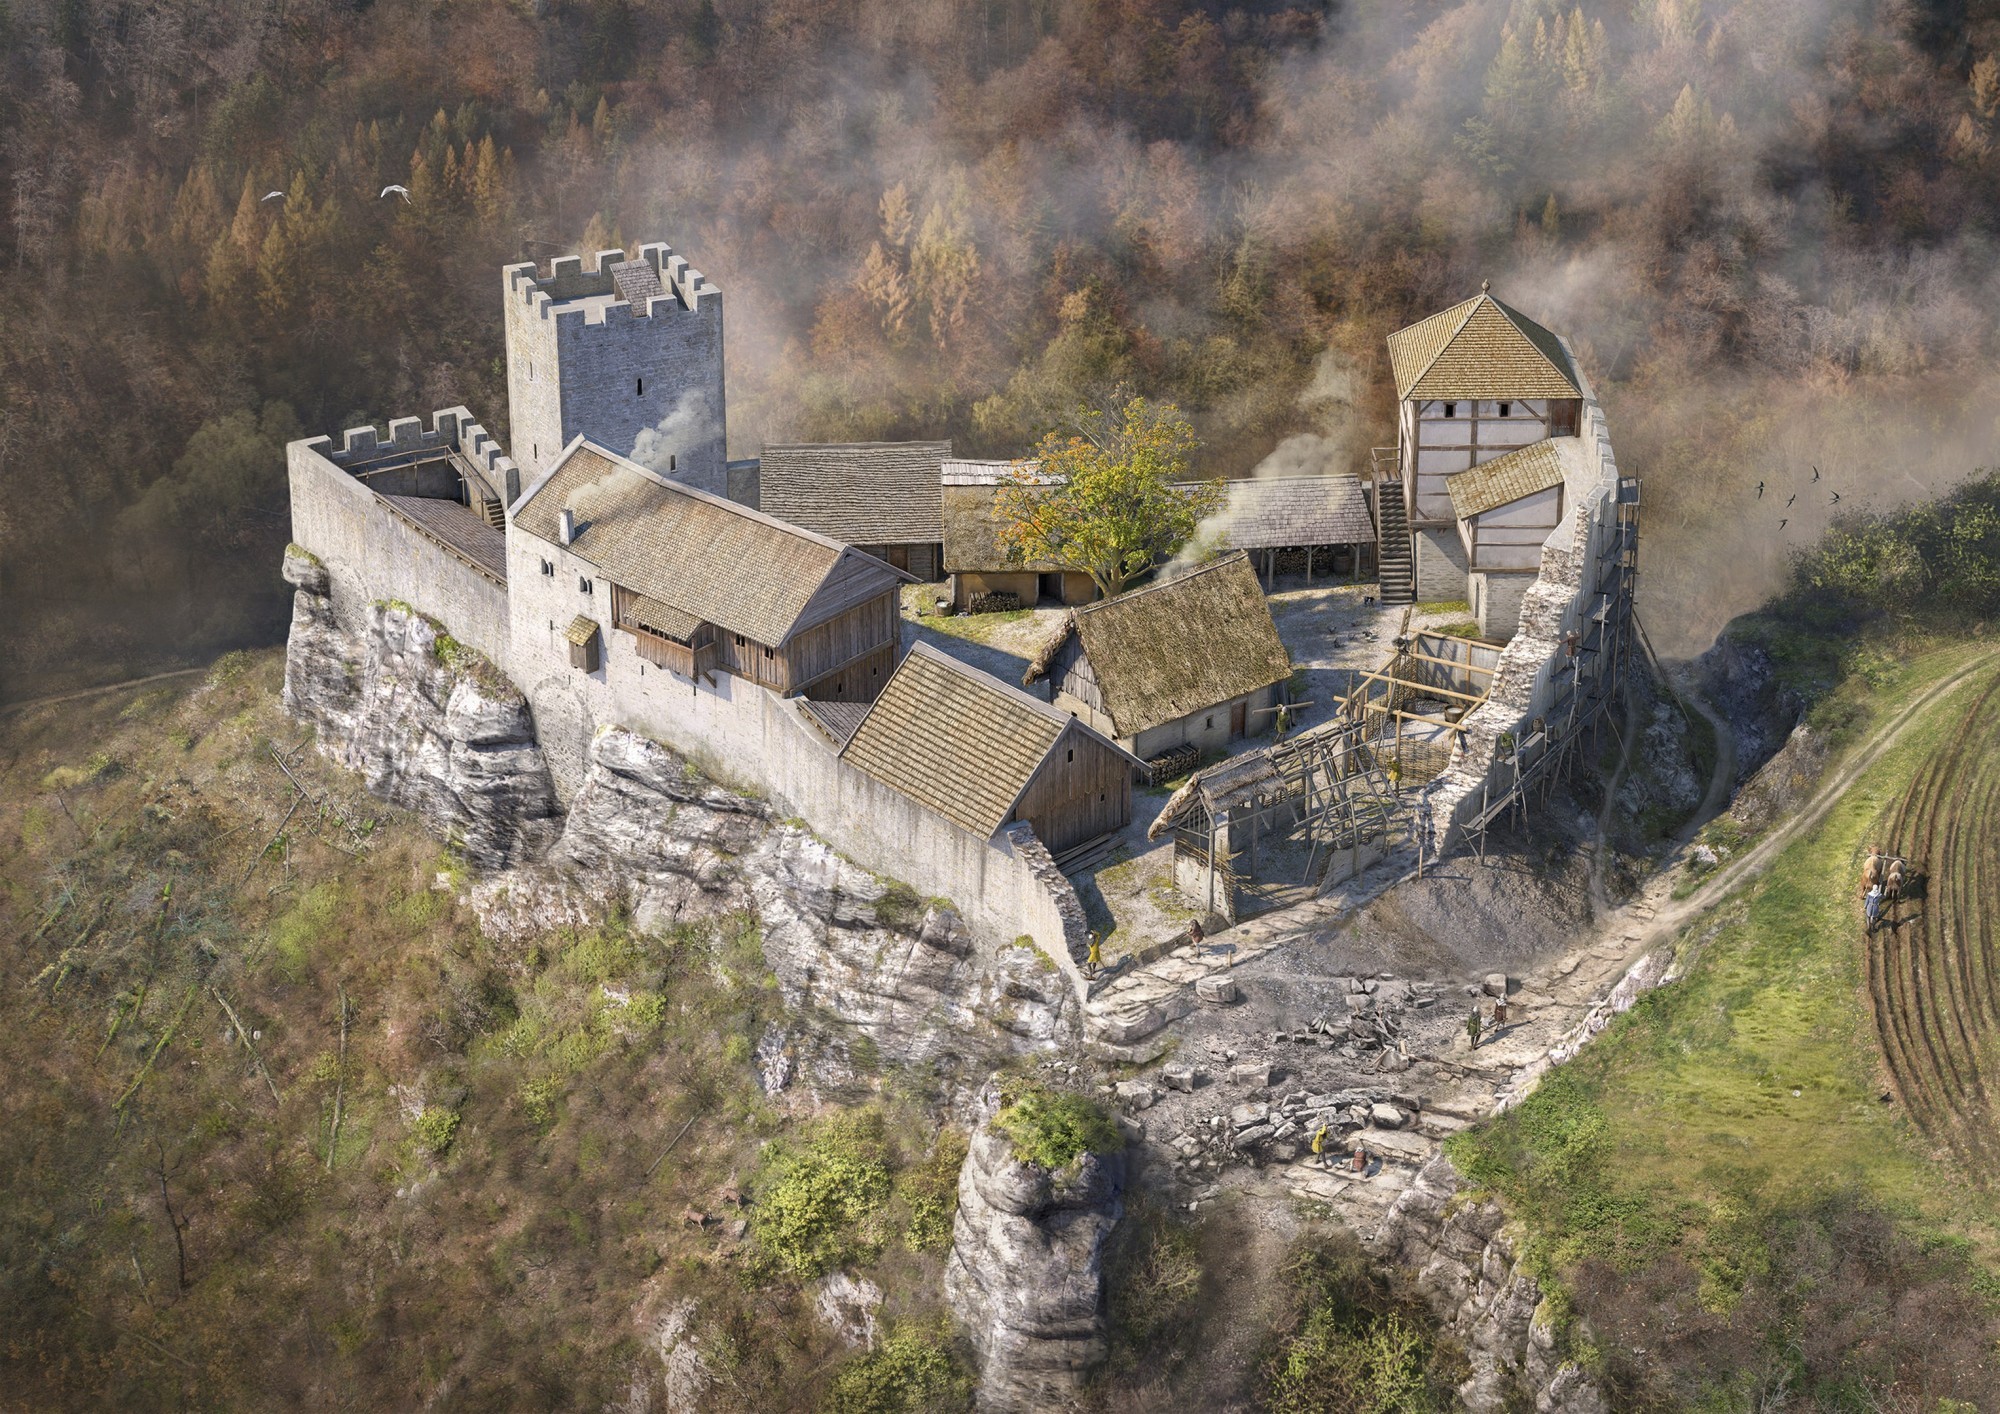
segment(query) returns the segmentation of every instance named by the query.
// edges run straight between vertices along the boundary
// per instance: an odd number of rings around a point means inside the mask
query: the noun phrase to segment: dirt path
[[[196,674],[206,671],[206,667],[189,667],[150,675],[101,686],[0,705],[0,716],[38,706],[57,704],[97,696],[124,689]]]

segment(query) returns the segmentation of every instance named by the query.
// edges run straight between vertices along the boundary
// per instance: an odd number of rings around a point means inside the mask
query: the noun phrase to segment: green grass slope
[[[1503,1195],[1556,1302],[1590,1317],[1569,1329],[1581,1355],[1612,1383],[1624,1408],[1750,1408],[1784,1390],[1810,1408],[1934,1407],[1944,1397],[1988,1407],[2000,1380],[1991,1303],[2000,1196],[1985,1173],[1956,1167],[1891,1094],[1866,993],[1857,883],[1860,857],[1927,760],[1964,730],[1968,708],[1991,684],[1980,671],[1931,706],[1843,792],[1824,819],[1789,843],[1762,875],[1727,897],[1681,937],[1684,977],[1648,996],[1517,1109],[1451,1143],[1451,1154],[1473,1183]],[[1963,642],[1904,657],[1856,649],[1869,672],[1851,674],[1821,706],[1853,750],[1927,688],[1988,649]]]

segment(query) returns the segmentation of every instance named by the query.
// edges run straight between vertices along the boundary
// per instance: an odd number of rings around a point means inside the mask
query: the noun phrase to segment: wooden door
[[[1239,738],[1247,735],[1247,722],[1248,710],[1247,701],[1239,701],[1231,708],[1231,738]]]

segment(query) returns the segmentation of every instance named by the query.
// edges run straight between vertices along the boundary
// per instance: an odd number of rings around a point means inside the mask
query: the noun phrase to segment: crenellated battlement
[[[345,429],[340,447],[334,447],[330,438],[312,438],[314,443],[324,443],[328,449],[323,454],[338,465],[349,467],[403,454],[458,450],[462,427],[471,423],[470,411],[462,406],[433,413],[430,429],[426,429],[422,417],[395,418],[388,425],[386,436],[372,426]]]
[[[597,251],[586,265],[583,255],[554,257],[548,276],[540,276],[536,263],[528,262],[507,266],[503,272],[510,297],[523,302],[534,317],[596,325],[626,319],[653,318],[684,311],[717,317],[722,291],[663,243],[641,244],[630,259],[650,266],[661,291],[635,300],[620,289],[612,268],[628,261],[622,249]]]

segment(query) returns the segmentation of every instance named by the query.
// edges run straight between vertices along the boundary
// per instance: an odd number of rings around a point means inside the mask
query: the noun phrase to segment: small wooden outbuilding
[[[1351,475],[1259,477],[1225,483],[1227,498],[1218,519],[1226,548],[1249,552],[1257,572],[1268,584],[1281,574],[1302,574],[1309,585],[1315,578],[1372,574],[1376,530],[1360,480]]]
[[[1270,727],[1279,691],[1293,669],[1247,554],[1236,552],[1206,566],[1097,604],[1073,609],[1027,669],[1024,687],[1047,677],[1051,703],[1072,712],[1143,759],[1187,744],[1207,750]]]
[[[1012,596],[1022,608],[1044,603],[1075,605],[1097,598],[1097,588],[1088,574],[1048,561],[1025,561],[1010,553],[1000,539],[1004,521],[997,504],[1002,489],[1023,481],[1053,485],[1054,478],[1041,478],[1036,462],[946,460],[941,473],[944,569],[949,578],[953,608],[964,611],[988,596]]]
[[[1057,855],[1122,828],[1130,822],[1132,778],[1138,760],[1090,726],[922,642],[913,646],[873,704],[851,727],[832,713],[820,725],[831,734],[852,731],[839,755],[845,761],[984,841],[1013,821],[1027,821],[1046,848]]]

